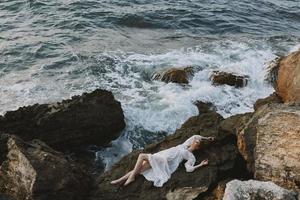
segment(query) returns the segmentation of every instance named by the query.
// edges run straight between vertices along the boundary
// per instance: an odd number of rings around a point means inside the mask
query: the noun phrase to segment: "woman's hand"
[[[203,160],[200,164],[199,164],[194,167],[197,168],[207,165],[208,165],[208,159]]]
[[[214,141],[215,139],[215,137],[208,137],[207,139],[210,141]]]

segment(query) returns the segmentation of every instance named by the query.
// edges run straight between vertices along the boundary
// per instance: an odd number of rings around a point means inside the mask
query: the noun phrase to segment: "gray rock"
[[[274,200],[295,200],[297,199],[296,194],[295,192],[287,190],[281,187],[280,187],[272,182],[265,182],[253,180],[244,181],[234,180],[227,183],[224,195],[223,200]]]

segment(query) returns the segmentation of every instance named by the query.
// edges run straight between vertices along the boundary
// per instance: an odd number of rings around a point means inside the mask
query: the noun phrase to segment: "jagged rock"
[[[2,154],[6,151],[6,160],[2,161],[0,171],[0,192],[10,195],[17,200],[54,200],[63,200],[67,199],[74,200],[80,200],[85,199],[88,194],[90,180],[83,170],[78,167],[72,162],[66,159],[63,154],[52,149],[40,140],[34,140],[30,142],[25,142],[18,137],[5,134],[1,134],[0,144],[1,146],[1,150],[6,150],[0,152]]]
[[[187,84],[189,83],[188,78],[193,75],[193,68],[191,67],[187,67],[185,68],[172,68],[162,72],[158,72],[156,73],[152,76],[152,80],[159,80],[168,83],[170,82],[182,84]]]
[[[280,187],[277,185],[271,182],[265,182],[253,180],[245,181],[233,180],[226,184],[226,187],[224,195],[223,200],[258,200],[256,199],[263,200],[297,200],[296,193],[285,189]]]
[[[218,182],[219,180],[232,175],[237,175],[239,170],[236,169],[237,163],[236,163],[238,155],[236,146],[235,135],[230,133],[229,134],[220,132],[218,127],[223,118],[217,113],[213,111],[209,111],[189,119],[172,135],[168,136],[162,141],[149,145],[143,150],[135,151],[124,157],[112,167],[112,169],[104,173],[98,180],[98,187],[94,194],[92,199],[104,199],[108,200],[113,199],[150,199],[195,199],[199,194],[203,193]],[[200,134],[206,136],[214,136],[217,138],[214,144],[206,144],[203,149],[195,153],[196,158],[198,162],[205,158],[209,158],[209,165],[196,170],[191,173],[187,173],[182,165],[173,173],[170,179],[160,188],[155,187],[143,177],[141,175],[137,176],[135,181],[121,190],[116,186],[110,185],[110,181],[122,175],[132,169],[140,152],[145,152],[154,153],[158,151],[178,145],[194,134]]]
[[[98,89],[90,93],[85,93],[80,96],[74,96],[70,99],[61,102],[49,104],[37,104],[20,108],[15,111],[10,111],[0,118],[0,131],[2,131],[17,135],[25,140],[40,139],[56,149],[61,150],[67,149],[84,145],[94,144],[101,145],[105,144],[118,137],[120,132],[125,126],[123,112],[120,103],[114,99],[113,93],[103,90]]]
[[[300,50],[296,52],[294,52],[285,57],[280,60],[278,70],[277,84],[275,88],[277,94],[282,98],[284,102],[299,102],[300,100]]]
[[[232,73],[217,71],[213,71],[210,77],[211,82],[212,80],[213,85],[224,85],[224,84],[236,87],[244,87],[247,85],[249,78],[249,76],[245,75],[239,75]]]

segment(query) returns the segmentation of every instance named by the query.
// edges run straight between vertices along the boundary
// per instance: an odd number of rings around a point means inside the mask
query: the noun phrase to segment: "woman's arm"
[[[214,141],[215,139],[215,137],[202,137],[202,140],[210,141]]]
[[[204,160],[200,163],[201,164],[195,165],[194,164],[191,160],[189,163],[189,159],[185,164],[186,170],[188,172],[192,172],[197,169],[208,164],[208,160],[206,159]]]
[[[194,140],[199,140],[199,141],[203,140],[212,141],[216,139],[213,137],[206,137],[199,135],[194,135],[192,136],[183,143],[184,146],[188,146],[191,145]]]
[[[200,167],[204,166],[208,164],[208,159],[203,160],[200,164],[194,166],[194,169],[196,169]]]

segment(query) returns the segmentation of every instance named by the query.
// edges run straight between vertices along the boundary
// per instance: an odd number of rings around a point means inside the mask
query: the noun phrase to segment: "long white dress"
[[[149,162],[151,168],[141,173],[148,181],[154,182],[154,186],[158,187],[162,187],[163,184],[170,178],[172,173],[176,170],[179,165],[183,160],[188,160],[184,163],[187,172],[194,172],[194,165],[196,160],[192,152],[189,151],[188,148],[194,140],[202,140],[208,138],[198,135],[194,135],[188,139],[183,143],[171,148],[164,150],[158,152],[153,154],[147,154]]]

